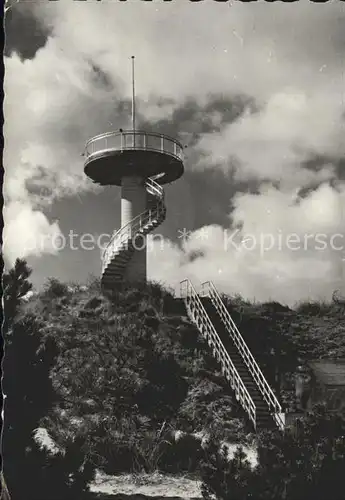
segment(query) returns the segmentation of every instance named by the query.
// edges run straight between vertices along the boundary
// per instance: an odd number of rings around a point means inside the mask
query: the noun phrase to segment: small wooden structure
[[[298,369],[295,380],[295,386],[296,406],[294,410],[290,411],[285,414],[285,421],[286,427],[292,428],[297,432],[299,419],[304,415],[306,411],[312,410],[315,405],[319,403],[325,403],[329,412],[345,412],[345,358],[338,358],[336,359],[323,359],[311,361],[306,365]]]
[[[316,404],[320,402],[326,403],[329,411],[341,411],[345,410],[345,358],[338,358],[336,359],[322,359],[309,362],[306,367],[300,369],[296,376],[296,396],[297,408],[300,410],[310,410]]]

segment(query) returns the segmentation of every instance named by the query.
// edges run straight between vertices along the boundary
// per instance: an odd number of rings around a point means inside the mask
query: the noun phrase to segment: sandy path
[[[155,497],[166,498],[177,497],[185,499],[198,499],[202,497],[200,490],[201,485],[200,481],[183,476],[177,476],[163,475],[158,473],[150,474],[144,474],[136,475],[130,474],[115,476],[109,476],[103,473],[98,472],[95,480],[90,489],[93,492],[117,495],[119,494],[128,495],[141,495],[149,497]]]

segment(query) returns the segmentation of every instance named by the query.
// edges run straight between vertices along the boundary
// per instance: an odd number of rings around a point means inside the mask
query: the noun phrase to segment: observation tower
[[[123,130],[108,132],[91,138],[86,144],[84,152],[84,172],[96,183],[103,186],[110,185],[121,187],[121,228],[114,233],[102,255],[102,270],[101,281],[104,288],[111,289],[122,283],[136,283],[146,281],[147,277],[147,253],[146,236],[165,220],[166,214],[163,185],[174,181],[183,175],[184,170],[182,145],[176,140],[165,135],[136,130],[135,113],[134,64],[134,56],[132,56],[132,130]]]

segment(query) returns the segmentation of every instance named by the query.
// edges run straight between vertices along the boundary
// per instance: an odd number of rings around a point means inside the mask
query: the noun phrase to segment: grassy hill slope
[[[106,296],[101,293],[99,280],[92,280],[84,286],[63,283],[51,278],[43,290],[22,301],[6,337],[8,347],[6,357],[7,369],[17,384],[13,391],[8,383],[9,414],[20,420],[21,416],[35,408],[35,416],[31,418],[47,430],[60,449],[77,450],[88,457],[89,463],[109,474],[125,472],[159,471],[171,473],[196,471],[204,454],[199,441],[191,433],[208,433],[222,440],[246,444],[252,442],[254,436],[243,411],[234,397],[207,345],[187,316],[181,301],[176,300],[172,292],[156,284],[128,287]],[[344,303],[301,303],[294,311],[277,303],[251,304],[238,297],[223,296],[224,302],[265,375],[287,409],[293,407],[294,395],[293,378],[297,366],[311,359],[344,356],[345,340]],[[176,441],[176,431],[186,431],[187,435]]]

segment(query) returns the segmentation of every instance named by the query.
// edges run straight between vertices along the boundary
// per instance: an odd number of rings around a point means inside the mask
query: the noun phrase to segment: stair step
[[[245,382],[247,386],[253,389],[257,387],[256,386],[253,382],[251,378],[249,376],[243,375],[240,372],[239,375],[243,381],[244,382]]]
[[[114,256],[110,261],[110,263],[116,263],[114,262],[124,264],[126,265],[130,259],[119,256]]]
[[[124,242],[109,248],[109,253],[103,262],[102,269],[102,276],[101,281],[103,285],[111,285],[115,283],[122,282],[126,266],[128,265],[135,251],[133,241],[136,235],[145,235],[151,232],[165,220],[166,216],[166,208],[164,204],[163,197],[161,198],[159,194],[155,194],[148,191],[147,198],[147,209],[151,211],[151,217],[144,226],[137,230],[133,237]]]
[[[119,278],[122,279],[123,275],[122,273],[104,273],[102,279],[106,279],[110,280]]]
[[[107,269],[111,270],[112,269],[118,269],[116,268],[124,269],[122,268],[126,267],[126,262],[124,262],[112,260],[112,261],[107,267]]]
[[[126,263],[117,263],[113,261],[104,269],[111,270],[118,270],[116,269],[123,271],[126,267]]]
[[[110,261],[107,266],[108,268],[113,267],[120,267],[122,268],[127,266],[128,262],[127,260],[120,260],[116,258],[115,258]]]
[[[111,267],[113,268],[107,267],[109,268],[105,269],[103,274],[105,275],[112,276],[117,275],[121,275],[121,277],[124,273],[124,269],[123,268]]]
[[[210,297],[200,297],[206,313],[224,346],[242,381],[252,399],[256,407],[257,427],[271,427],[275,425],[269,406],[264,399],[262,394],[246,363],[238,349],[234,343],[231,336],[216,309]]]
[[[256,407],[260,409],[260,410],[263,409],[266,411],[268,411],[268,405],[262,399],[258,399],[254,397],[253,396],[253,401]]]

